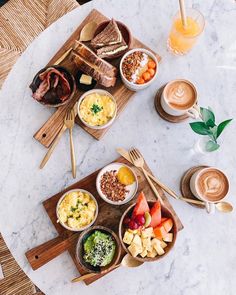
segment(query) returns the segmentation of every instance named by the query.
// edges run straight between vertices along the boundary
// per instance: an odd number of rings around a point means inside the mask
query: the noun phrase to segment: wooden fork
[[[133,163],[136,167],[141,169],[148,182],[152,189],[154,193],[162,205],[164,205],[164,203],[161,197],[156,188],[150,179],[148,175],[146,170],[144,168],[144,159],[137,149],[133,148],[129,151],[129,155]]]

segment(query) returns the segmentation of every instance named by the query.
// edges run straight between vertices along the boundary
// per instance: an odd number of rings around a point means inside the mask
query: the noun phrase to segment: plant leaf
[[[209,152],[211,152],[216,150],[221,146],[213,141],[209,140],[206,144],[206,150]]]
[[[225,128],[233,119],[230,119],[226,120],[220,123],[217,128],[217,139],[219,137]]]
[[[209,109],[203,108],[201,106],[200,110],[202,117],[203,120],[208,127],[214,127],[215,125],[215,116],[213,112],[208,108]]]
[[[204,122],[192,122],[194,123],[190,123],[190,126],[193,131],[198,134],[203,135],[209,135],[210,132],[208,128]]]
[[[214,140],[216,141],[217,137],[217,130],[218,128],[215,124],[215,126],[211,128],[212,127],[209,127],[210,131],[211,131],[213,139]]]

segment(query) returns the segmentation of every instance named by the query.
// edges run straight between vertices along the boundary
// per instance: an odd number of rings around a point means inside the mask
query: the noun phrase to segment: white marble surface
[[[184,57],[175,57],[166,51],[166,41],[172,17],[178,9],[176,0],[163,1],[145,0],[136,1],[116,0],[97,0],[85,5],[63,17],[40,35],[29,47],[14,67],[4,85],[0,94],[1,109],[0,114],[0,192],[1,196],[0,215],[0,230],[17,261],[37,286],[48,295],[89,294],[141,294],[150,295],[158,293],[172,295],[207,295],[235,294],[236,286],[236,219],[235,214],[209,216],[203,210],[199,210],[178,201],[170,199],[185,226],[184,230],[180,233],[174,251],[158,263],[146,264],[135,270],[120,268],[88,287],[83,284],[71,284],[70,280],[78,274],[69,255],[65,253],[37,271],[32,271],[24,255],[25,251],[54,237],[56,233],[41,204],[43,200],[74,182],[70,172],[69,146],[68,135],[64,136],[45,169],[39,171],[38,166],[46,150],[31,137],[35,132],[50,115],[50,110],[39,105],[31,98],[28,86],[35,73],[44,66],[92,8],[97,8],[108,16],[124,21],[135,35],[163,56],[159,76],[154,85],[142,92],[138,93],[104,138],[99,143],[77,126],[74,131],[77,161],[77,174],[79,179],[108,163],[117,156],[115,148],[121,146],[127,148],[135,144],[142,151],[155,174],[165,183],[178,192],[181,174],[190,167],[197,164],[205,164],[217,166],[227,173],[231,181],[231,187],[228,200],[236,206],[235,163],[236,128],[234,122],[222,136],[222,146],[220,151],[204,157],[200,157],[192,152],[191,148],[197,139],[197,135],[192,133],[187,123],[172,125],[162,120],[157,114],[153,105],[154,96],[158,87],[169,80],[180,77],[191,80],[198,88],[200,105],[205,106],[210,105],[215,111],[219,120],[236,116],[235,98],[236,88],[236,3],[232,0],[185,1],[199,10],[206,16],[206,25],[205,32],[192,52]]]

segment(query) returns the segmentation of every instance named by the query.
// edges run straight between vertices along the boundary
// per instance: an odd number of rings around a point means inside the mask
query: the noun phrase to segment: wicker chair
[[[16,61],[21,54],[34,39],[35,37],[52,23],[63,15],[80,5],[75,0],[10,0],[0,8],[0,89],[9,72]]]

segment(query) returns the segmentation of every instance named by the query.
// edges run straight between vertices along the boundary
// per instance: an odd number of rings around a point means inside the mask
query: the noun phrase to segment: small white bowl
[[[133,91],[138,91],[146,88],[152,84],[155,80],[157,76],[158,70],[158,61],[155,55],[150,51],[146,49],[142,48],[135,48],[125,53],[120,62],[120,66],[119,66],[121,78],[123,82],[127,88]],[[143,84],[136,84],[131,82],[127,80],[123,74],[122,67],[123,62],[126,57],[136,51],[139,51],[145,53],[149,56],[155,61],[156,65],[156,70],[155,74],[152,78],[152,79],[147,82]]]
[[[125,204],[131,200],[132,200],[136,193],[138,188],[138,180],[136,175],[132,168],[125,164],[116,162],[108,165],[101,169],[97,176],[96,181],[96,185],[97,191],[101,198],[106,202],[113,205],[121,205]],[[117,170],[124,166],[130,169],[132,172],[135,178],[135,182],[131,185],[127,185],[126,187],[129,191],[129,193],[128,193],[123,201],[112,201],[110,200],[105,196],[101,190],[101,178],[104,173],[108,171]]]
[[[97,201],[93,195],[89,192],[83,189],[72,189],[74,190],[70,190],[63,194],[61,198],[59,200],[56,207],[56,213],[58,222],[66,229],[74,232],[78,232],[83,231],[91,226],[96,221],[98,214],[98,205]],[[67,194],[71,193],[72,192],[80,192],[87,193],[94,201],[96,205],[96,210],[93,221],[89,224],[84,227],[83,227],[79,229],[74,229],[68,226],[60,220],[58,212],[59,206]]]
[[[112,124],[115,119],[117,112],[117,104],[115,99],[113,95],[108,92],[102,89],[93,89],[84,93],[80,98],[78,102],[78,116],[82,123],[86,126],[92,129],[94,129],[98,130],[106,128]],[[88,123],[84,121],[80,114],[80,105],[83,100],[87,95],[92,94],[92,93],[96,93],[109,96],[113,101],[115,104],[115,112],[113,118],[110,119],[106,124],[99,126],[92,126],[88,124]]]

